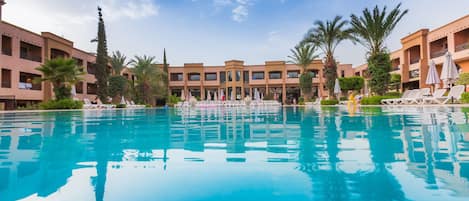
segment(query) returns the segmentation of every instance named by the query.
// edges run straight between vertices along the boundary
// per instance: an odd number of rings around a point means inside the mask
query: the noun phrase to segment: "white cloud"
[[[237,7],[232,10],[232,19],[237,22],[241,22],[245,20],[248,16],[248,9],[243,5],[238,5]]]
[[[108,18],[112,20],[123,18],[127,17],[133,19],[137,19],[157,15],[159,11],[159,6],[155,5],[154,1],[148,0],[104,0],[102,5],[103,11]]]

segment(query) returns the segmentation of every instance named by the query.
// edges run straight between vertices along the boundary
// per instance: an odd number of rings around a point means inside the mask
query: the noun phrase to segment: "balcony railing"
[[[400,65],[396,65],[398,66],[393,66],[391,70],[392,71],[396,71],[400,70]]]
[[[465,42],[467,43],[458,44],[460,45],[455,46],[455,51],[461,51],[467,49],[469,49],[469,42]]]
[[[2,49],[2,54],[5,55],[12,56],[12,50],[10,49]]]
[[[431,52],[430,56],[432,57],[430,58],[434,58],[442,56],[449,50],[445,48],[446,49],[443,49],[436,51]]]
[[[20,58],[33,61],[38,62],[42,62],[42,57],[40,56],[35,56],[27,54],[21,53],[20,56]]]
[[[419,62],[420,60],[420,58],[412,58],[414,59],[410,59],[410,64],[414,64]]]

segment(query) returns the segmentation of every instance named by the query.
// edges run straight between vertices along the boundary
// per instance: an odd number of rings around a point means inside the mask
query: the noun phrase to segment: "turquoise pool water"
[[[33,113],[10,113],[0,114],[0,200],[58,200],[62,201],[99,200],[160,200],[165,201],[206,200],[210,201],[231,200],[393,200],[469,200],[469,109],[463,108],[439,107],[425,108],[419,107],[361,108],[352,114],[345,108],[293,108],[246,110],[177,110],[167,109],[55,112]]]

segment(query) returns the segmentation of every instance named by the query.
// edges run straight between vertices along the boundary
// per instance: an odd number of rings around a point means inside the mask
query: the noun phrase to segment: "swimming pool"
[[[197,200],[381,200],[469,200],[469,109],[453,107],[367,107],[350,114],[344,106],[323,108],[305,108],[198,110],[159,109],[8,113],[0,114],[0,200],[162,200],[166,201]]]

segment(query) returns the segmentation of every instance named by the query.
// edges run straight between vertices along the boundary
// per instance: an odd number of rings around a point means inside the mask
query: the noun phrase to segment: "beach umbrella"
[[[192,98],[192,94],[190,90],[189,91],[189,97],[188,95],[189,98],[189,102]]]
[[[207,98],[205,99],[210,100],[211,100],[211,96],[210,91],[207,91]]]
[[[334,89],[334,94],[335,94],[339,95],[341,92],[340,84],[338,79],[336,77]]]
[[[450,53],[448,51],[445,55],[445,61],[444,61],[442,70],[440,78],[444,83],[444,88],[450,88],[453,83],[459,78],[459,73],[455,64]]]
[[[72,85],[71,88],[71,92],[72,98],[75,98],[76,94],[77,96],[76,89],[75,85]]]
[[[261,93],[260,98],[262,101],[264,99],[264,95],[265,94]]]
[[[121,99],[120,104],[126,104],[126,102],[124,96],[122,96]]]
[[[231,100],[234,101],[235,99],[236,94],[235,90],[232,90],[231,96]]]
[[[181,95],[180,99],[183,101],[185,101],[186,97],[185,99],[185,95],[184,90],[181,91]]]
[[[218,95],[217,94],[219,93],[215,92],[214,93],[214,100],[217,101],[218,101]]]
[[[429,69],[427,74],[426,83],[426,84],[431,85],[435,85],[435,88],[438,86],[436,85],[440,83],[439,75],[438,77],[438,72],[437,72],[435,64],[433,60],[431,60],[430,63]]]
[[[255,99],[256,101],[260,101],[261,99],[260,94],[257,88],[255,88],[255,92],[254,93]]]

